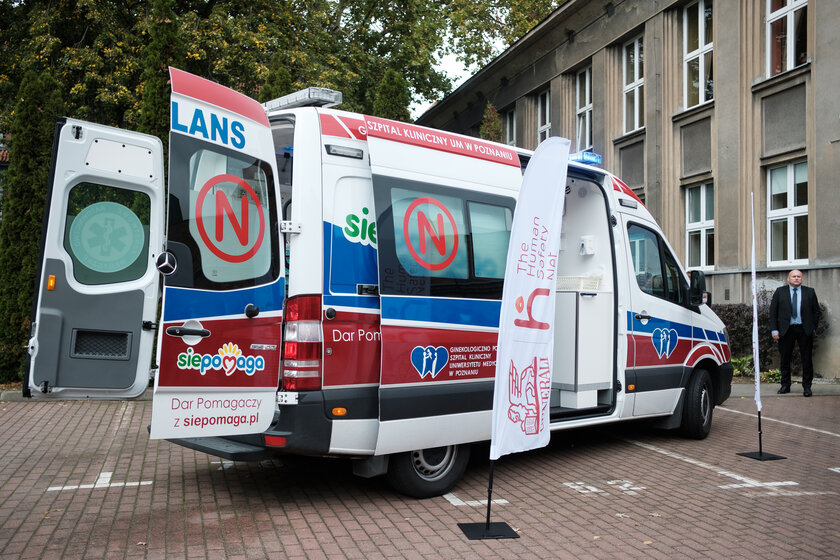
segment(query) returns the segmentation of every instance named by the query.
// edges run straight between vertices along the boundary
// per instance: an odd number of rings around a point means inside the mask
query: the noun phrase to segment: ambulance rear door
[[[516,196],[522,177],[518,155],[510,148],[413,125],[366,117],[376,217],[381,315],[381,365],[379,395],[379,430],[375,454],[387,454],[489,439],[490,434],[498,326],[506,257]]]
[[[56,125],[52,170],[48,188],[34,320],[28,348],[29,367],[26,391],[36,398],[127,398],[142,395],[149,383],[160,279],[154,263],[162,248],[164,179],[161,141],[155,137],[63,117]]]
[[[150,437],[155,438],[185,438],[263,433],[274,418],[279,377],[285,280],[276,158],[269,121],[262,106],[253,99],[208,80],[171,68],[169,73],[172,81],[167,252],[175,265],[164,286],[159,353],[159,371],[156,378]]]

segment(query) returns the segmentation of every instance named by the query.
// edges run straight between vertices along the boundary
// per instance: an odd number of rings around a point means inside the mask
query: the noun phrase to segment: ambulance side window
[[[687,304],[687,285],[673,255],[659,235],[652,230],[632,223],[628,228],[628,236],[636,281],[641,290],[656,297],[681,305]]]
[[[384,294],[489,299],[500,299],[514,205],[512,198],[397,178],[374,175],[373,179],[377,217],[380,292]]]

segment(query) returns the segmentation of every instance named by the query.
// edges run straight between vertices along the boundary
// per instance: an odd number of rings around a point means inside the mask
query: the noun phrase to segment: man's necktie
[[[798,318],[798,289],[794,288],[791,302],[792,306],[792,312],[791,316],[793,320]]]

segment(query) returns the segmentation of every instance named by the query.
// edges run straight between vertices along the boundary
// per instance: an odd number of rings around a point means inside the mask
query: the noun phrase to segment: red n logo
[[[227,215],[241,246],[247,246],[249,239],[249,225],[248,202],[246,197],[240,198],[240,209],[241,223],[237,218],[231,205],[226,195],[221,190],[216,192],[215,200],[216,204],[215,237],[220,243],[223,239],[223,215]]]

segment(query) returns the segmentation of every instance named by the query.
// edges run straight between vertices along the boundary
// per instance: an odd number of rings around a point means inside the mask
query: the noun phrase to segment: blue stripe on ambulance
[[[501,302],[497,300],[472,300],[453,298],[437,298],[413,296],[409,297],[399,296],[382,296],[382,316],[392,320],[398,320],[471,326],[494,327],[498,329],[501,306]]]
[[[163,322],[178,321],[208,317],[217,317],[243,314],[245,306],[250,302],[259,307],[261,313],[282,310],[285,291],[285,280],[281,278],[274,283],[245,289],[229,291],[209,291],[167,286],[163,318]]]
[[[634,318],[636,312],[627,311],[627,331],[637,334],[652,334],[655,329],[667,327],[675,329],[680,339],[703,338],[692,336],[693,330],[691,325],[664,320],[656,317],[652,317],[644,324]]]

